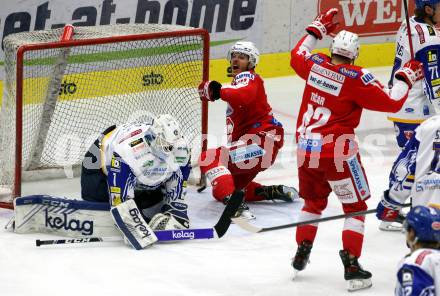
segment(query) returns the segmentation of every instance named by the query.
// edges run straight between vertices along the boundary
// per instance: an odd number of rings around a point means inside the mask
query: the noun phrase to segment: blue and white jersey
[[[435,110],[432,104],[440,105],[440,71],[439,67],[440,63],[440,31],[433,27],[414,17],[410,17],[410,21],[412,41],[415,59],[423,63],[425,79],[415,83],[409,93],[406,101],[398,113],[389,114],[389,119],[395,122],[408,123],[420,123],[424,120],[435,114]],[[393,69],[389,84],[390,87],[394,84],[394,73],[411,59],[408,37],[406,22],[403,22],[397,34],[396,43],[396,51]]]
[[[160,187],[167,201],[171,201],[179,199],[183,192],[183,187],[189,176],[190,168],[190,152],[186,142],[183,138],[176,143],[172,153],[167,154],[154,149],[149,145],[153,142],[154,135],[151,130],[151,125],[147,123],[129,123],[118,127],[101,140],[102,162],[105,166],[103,170],[107,177],[111,201],[110,201],[113,206],[125,201],[130,198],[134,198],[134,189],[154,190]]]
[[[409,196],[413,197],[413,206],[420,205],[428,206],[431,204],[440,204],[440,165],[439,161],[440,145],[440,115],[435,115],[424,122],[416,128],[415,133],[407,143],[395,162],[390,174],[389,193],[390,198],[399,203],[404,203]]]
[[[433,249],[419,249],[403,259],[399,264],[397,276],[397,284],[395,290],[395,296],[435,296],[440,294],[440,251]]]

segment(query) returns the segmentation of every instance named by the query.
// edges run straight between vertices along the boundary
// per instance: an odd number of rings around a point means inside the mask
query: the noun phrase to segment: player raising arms
[[[157,238],[152,230],[185,229],[189,228],[189,221],[185,199],[185,184],[190,172],[190,153],[186,142],[181,135],[179,123],[169,113],[154,118],[152,122],[128,123],[117,127],[113,126],[104,131],[87,152],[82,164],[81,185],[82,198],[88,201],[109,202],[111,206],[111,213],[118,228],[132,247],[141,249],[155,242]],[[157,210],[156,204],[162,206]]]
[[[299,193],[305,202],[300,215],[300,220],[318,219],[326,207],[329,194],[333,191],[341,202],[344,213],[349,213],[366,210],[367,206],[365,201],[371,196],[355,139],[354,130],[359,123],[363,108],[384,112],[396,112],[401,108],[413,84],[423,78],[420,62],[410,61],[401,69],[395,73],[396,82],[391,90],[387,89],[368,71],[353,64],[359,53],[359,39],[356,34],[346,31],[339,32],[334,38],[330,48],[331,56],[311,53],[317,41],[335,30],[337,24],[332,21],[338,9],[331,9],[318,17],[306,29],[308,34],[302,38],[291,52],[291,66],[306,83],[298,118],[296,136],[298,144],[297,153],[298,161]],[[345,268],[344,277],[348,282],[348,287],[350,291],[371,287],[371,273],[363,269],[358,262],[362,250],[364,222],[365,216],[356,216],[346,219],[342,233],[342,241],[343,249],[339,253]],[[315,223],[297,227],[296,236],[298,248],[292,263],[295,274],[306,267],[318,228]]]
[[[214,198],[222,202],[226,203],[235,189],[245,189],[245,201],[277,200],[292,201],[292,197],[296,195],[295,189],[280,185],[276,186],[263,186],[253,181],[256,175],[272,165],[284,140],[284,131],[281,123],[274,118],[271,107],[268,102],[262,78],[254,71],[259,61],[259,51],[252,42],[242,41],[234,44],[231,48],[227,56],[231,66],[233,78],[231,85],[223,86],[217,81],[201,82],[199,89],[201,99],[211,102],[221,99],[228,104],[226,114],[226,123],[228,138],[228,146],[208,150],[202,153],[200,159],[200,169],[212,183],[212,191]],[[244,202],[236,214],[249,219],[255,218]]]

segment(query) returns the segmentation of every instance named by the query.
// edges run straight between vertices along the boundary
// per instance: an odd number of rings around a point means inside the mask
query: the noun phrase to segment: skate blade
[[[347,290],[350,292],[359,290],[369,288],[373,285],[372,284],[371,278],[367,279],[358,279],[348,280],[347,283]]]
[[[297,276],[300,271],[301,270],[298,270],[294,268],[293,269],[293,273],[292,280],[295,280]]]
[[[403,227],[402,224],[394,222],[389,222],[383,221],[385,222],[381,222],[380,226],[379,224],[379,229],[383,231],[388,231],[392,232],[403,231]]]

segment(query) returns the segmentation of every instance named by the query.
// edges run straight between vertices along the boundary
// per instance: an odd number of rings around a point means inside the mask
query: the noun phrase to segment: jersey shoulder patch
[[[311,55],[309,59],[315,63],[317,64],[321,64],[325,61],[324,57],[323,57],[319,54],[315,54]]]
[[[361,70],[362,74],[361,79],[364,85],[367,85],[376,80],[376,78],[372,73],[365,69],[363,69]]]

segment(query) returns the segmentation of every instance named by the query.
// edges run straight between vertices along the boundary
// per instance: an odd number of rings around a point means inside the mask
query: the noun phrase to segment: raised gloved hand
[[[220,98],[220,90],[222,86],[219,82],[215,81],[204,81],[199,85],[198,89],[200,98],[203,101],[214,101]]]
[[[420,62],[415,60],[411,60],[404,64],[404,66],[395,73],[395,78],[399,80],[404,81],[408,86],[411,89],[414,84],[414,83],[424,78],[423,68],[423,64]]]
[[[377,206],[376,211],[376,215],[378,219],[391,222],[397,220],[399,216],[399,213],[403,205],[393,200],[389,197],[389,190],[386,190],[383,195],[381,200]]]
[[[338,13],[338,9],[336,8],[331,8],[324,13],[320,15],[318,15],[316,19],[306,28],[306,31],[310,34],[314,36],[318,39],[322,39],[323,35],[328,35],[334,31],[338,25],[338,23],[333,21],[334,16]]]

